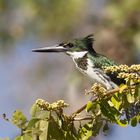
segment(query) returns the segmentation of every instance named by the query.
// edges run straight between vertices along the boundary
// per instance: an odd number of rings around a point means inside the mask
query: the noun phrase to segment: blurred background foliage
[[[75,70],[75,67],[70,58],[62,54],[42,54],[32,53],[30,49],[34,48],[51,45],[58,43],[64,40],[69,40],[76,37],[82,37],[93,32],[95,36],[95,41],[94,46],[97,51],[115,60],[120,63],[131,65],[131,64],[140,62],[140,0],[135,0],[131,1],[127,0],[82,0],[26,0],[22,1],[16,0],[0,0],[0,68],[1,72],[0,85],[1,92],[0,96],[0,113],[7,113],[9,116],[15,109],[19,108],[27,113],[32,103],[38,98],[43,98],[51,102],[59,99],[63,99],[71,105],[71,110],[69,112],[82,105],[87,100],[83,94],[85,89],[90,87],[91,83],[87,78]],[[14,127],[7,124],[2,120],[0,120],[0,137],[4,137],[8,136],[12,137],[19,132]],[[130,136],[135,136],[136,140],[136,128],[134,133],[124,139],[133,138]],[[123,132],[122,128],[120,132]]]
[[[57,35],[64,37],[74,33],[74,29],[80,20],[81,17],[80,14],[82,12],[82,8],[85,2],[82,0],[76,0],[78,1],[72,0],[67,1],[63,0],[35,0],[37,1],[29,0],[21,1],[15,0],[11,1],[7,0],[1,0],[0,5],[1,25],[0,27],[1,31],[1,43],[5,43],[0,46],[4,46],[1,48],[3,49],[10,44],[20,39],[24,36],[30,33],[35,34],[39,35],[37,36],[42,38],[42,37],[46,38],[46,36]]]

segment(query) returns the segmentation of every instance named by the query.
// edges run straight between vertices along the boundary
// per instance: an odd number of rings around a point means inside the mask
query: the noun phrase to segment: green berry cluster
[[[37,101],[36,99],[36,104],[43,110],[51,111],[55,111],[65,107],[66,107],[70,106],[68,104],[63,101],[65,100],[60,100],[56,102],[52,103],[49,103],[42,99],[38,99]]]
[[[120,72],[133,73],[138,72],[139,74],[140,70],[140,64],[138,65],[131,65],[130,67],[126,65],[124,65],[112,66],[106,67],[104,68],[106,73],[113,72]]]
[[[120,66],[115,66],[105,67],[105,73],[113,73],[117,74],[117,78],[120,78],[125,80],[126,81],[130,81],[131,79],[131,83],[133,81],[135,83],[140,83],[140,65],[131,65],[130,67],[126,65],[118,65]]]

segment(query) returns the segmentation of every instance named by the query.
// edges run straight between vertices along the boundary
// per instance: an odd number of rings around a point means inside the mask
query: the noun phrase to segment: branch
[[[79,109],[75,112],[71,114],[73,115],[69,115],[73,118],[74,118],[80,113],[84,110],[85,110],[85,109],[87,105],[86,103],[85,105],[84,105]],[[108,91],[107,92],[104,96],[108,96],[108,97],[113,95],[115,93],[119,91],[120,89],[119,88],[115,88],[115,89]],[[98,99],[98,95],[97,97],[96,95],[92,101],[93,102],[97,100]]]

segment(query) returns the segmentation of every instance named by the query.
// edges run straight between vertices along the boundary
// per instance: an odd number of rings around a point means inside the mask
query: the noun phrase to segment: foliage
[[[125,0],[121,1],[121,0],[116,1],[114,0],[109,0],[106,5],[104,11],[103,17],[105,17],[101,19],[101,25],[97,23],[97,27],[96,27],[98,35],[98,40],[99,44],[98,45],[102,53],[103,52],[109,52],[107,56],[112,58],[117,62],[124,64],[129,64],[129,65],[137,62],[137,52],[139,55],[140,43],[139,39],[140,37],[140,7],[139,9],[140,1],[138,0],[129,1]],[[123,55],[126,54],[128,55]]]
[[[85,95],[92,95],[92,100],[89,101],[83,106],[75,112],[70,115],[67,115],[63,112],[64,108],[70,106],[62,100],[60,100],[51,104],[42,99],[38,99],[32,107],[30,112],[31,116],[31,120],[28,120],[21,111],[17,110],[14,112],[11,120],[7,119],[5,113],[4,116],[5,120],[10,121],[20,129],[21,129],[21,134],[14,139],[17,140],[50,140],[54,139],[61,140],[86,140],[92,136],[96,136],[102,131],[105,133],[107,133],[109,129],[109,124],[116,124],[122,127],[126,127],[128,125],[135,127],[140,121],[140,65],[132,65],[130,68],[126,65],[122,65],[118,66],[106,67],[105,70],[106,73],[114,73],[118,75],[118,78],[123,78],[126,82],[126,84],[122,84],[117,88],[109,91],[105,89],[102,85],[95,83],[88,92],[87,90]],[[82,117],[80,115],[82,111],[86,111]],[[75,122],[80,122],[79,125]]]
[[[139,47],[138,39],[140,32],[140,12],[139,8],[140,2],[139,0],[135,0],[131,1],[123,0],[125,1],[112,1],[106,8],[106,14],[107,14],[106,18],[108,26],[112,26],[110,27],[115,31],[117,36],[119,36],[120,40],[125,44],[123,45],[127,45],[131,47],[133,46],[131,45]]]
[[[77,19],[77,17],[82,10],[82,9],[84,2],[83,0],[76,0],[78,1],[72,0],[67,1],[63,0],[35,0],[37,1],[32,0],[28,0],[20,1],[16,0],[10,1],[1,0],[0,3],[0,13],[1,17],[0,34],[1,41],[0,44],[0,48],[4,49],[5,47],[9,47],[10,49],[11,43],[13,43],[19,40],[28,34],[33,33],[31,34],[35,33],[37,34],[39,38],[45,35],[46,38],[46,34],[50,36],[51,35],[55,35],[59,32],[59,36],[62,35],[64,36],[69,34],[72,33],[74,27],[80,22],[78,17]]]

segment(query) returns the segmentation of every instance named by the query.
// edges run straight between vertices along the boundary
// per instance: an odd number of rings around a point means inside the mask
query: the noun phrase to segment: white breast
[[[94,82],[97,82],[102,84],[109,90],[117,87],[117,85],[113,82],[111,81],[110,77],[106,75],[103,71],[104,70],[102,70],[98,68],[93,68],[94,66],[90,59],[88,59],[88,66],[87,71],[85,71],[88,76],[93,79]]]
[[[81,69],[76,65],[79,70],[83,73],[87,75],[91,78],[93,82],[96,82],[101,84],[107,88],[109,90],[117,87],[117,85],[113,82],[111,81],[110,77],[106,75],[103,71],[104,70],[102,70],[98,68],[93,68],[94,66],[90,59],[88,59],[88,63],[87,61],[88,65],[87,70],[83,70]]]

